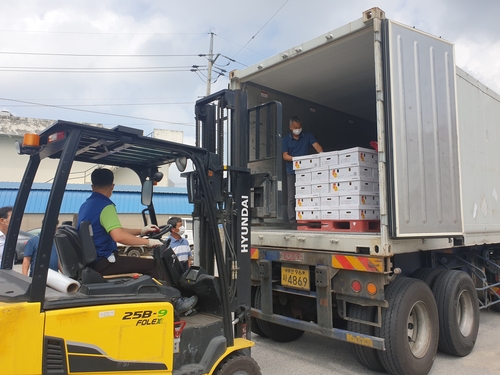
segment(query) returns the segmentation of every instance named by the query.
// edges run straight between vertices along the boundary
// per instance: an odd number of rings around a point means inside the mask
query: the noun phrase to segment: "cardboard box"
[[[369,181],[362,181],[356,180],[358,181],[339,181],[330,183],[330,190],[332,194],[341,195],[353,195],[353,193],[360,194],[364,194],[373,193],[378,194],[378,189],[376,192],[375,189],[376,183]]]
[[[299,210],[297,211],[296,212],[296,220],[320,220],[321,215],[321,211],[319,210]]]
[[[333,166],[338,165],[339,160],[338,151],[332,151],[330,152],[324,152],[320,154],[319,153],[320,161],[320,167],[329,167]]]
[[[376,167],[378,164],[378,155],[376,150],[358,147],[338,151],[339,155],[339,165],[346,166],[356,166],[354,165],[371,166]]]
[[[357,194],[355,195],[343,195],[339,196],[339,206],[343,207],[356,208],[354,207],[366,208],[370,207],[377,208],[379,207],[379,196],[374,194]]]
[[[311,192],[312,194],[327,195],[330,193],[330,184],[327,182],[323,183],[317,184],[312,184],[311,187]]]
[[[311,185],[302,185],[300,186],[296,186],[295,189],[295,193],[296,197],[301,197],[309,195],[311,195]]]
[[[318,168],[311,171],[311,184],[324,183],[328,183],[329,181],[329,169]]]
[[[339,210],[323,210],[322,208],[321,213],[321,220],[339,220],[340,216],[339,215]]]
[[[338,167],[330,169],[329,178],[330,182],[346,180],[358,180],[373,181],[374,177],[374,168],[370,167],[360,166],[348,166],[344,167],[338,166]]]
[[[339,196],[324,196],[320,197],[320,207],[323,209],[339,208]]]
[[[380,220],[380,213],[379,209],[340,209],[339,212],[340,220]]]
[[[298,171],[297,173],[296,171],[296,179],[295,186],[304,185],[310,185],[311,183],[311,172]]]
[[[307,155],[303,156],[295,157],[292,158],[293,169],[296,170],[301,170],[315,168],[319,167],[319,155],[317,154],[315,155]]]
[[[314,196],[309,196],[307,197],[296,197],[296,210],[298,209],[302,210],[307,208],[308,209],[319,209],[321,204],[320,197]]]

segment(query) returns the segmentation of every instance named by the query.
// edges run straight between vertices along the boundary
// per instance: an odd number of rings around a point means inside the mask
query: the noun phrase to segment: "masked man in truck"
[[[290,134],[283,136],[282,143],[283,160],[286,162],[287,184],[287,211],[289,222],[294,223],[296,222],[295,215],[295,171],[293,170],[292,157],[301,156],[309,154],[310,145],[319,153],[323,152],[323,148],[316,140],[312,133],[302,131],[302,121],[299,116],[294,116],[289,121]]]

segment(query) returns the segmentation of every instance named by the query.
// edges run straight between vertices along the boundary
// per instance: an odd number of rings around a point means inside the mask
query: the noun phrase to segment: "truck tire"
[[[382,310],[382,327],[375,327],[375,335],[385,340],[386,351],[378,351],[378,355],[385,370],[390,374],[411,375],[424,375],[430,371],[437,353],[439,329],[437,306],[433,295],[429,287],[421,280],[403,277],[399,277],[386,286],[385,296],[390,305]]]
[[[301,337],[304,333],[304,331],[288,327],[273,323],[260,319],[256,319],[258,325],[260,329],[264,334],[266,336],[276,341],[281,342],[290,342],[296,340]],[[261,297],[260,299],[261,291],[260,285],[256,290],[255,299],[255,307],[259,310],[261,307]],[[287,311],[285,306],[281,306],[281,310],[278,312],[280,315],[291,316],[291,312]]]
[[[260,287],[255,286],[251,286],[251,301],[252,307],[254,307],[260,309]],[[268,337],[262,330],[259,325],[259,323],[260,319],[255,318],[251,316],[251,331],[256,334],[257,334],[262,337]],[[257,290],[259,287],[259,299],[257,303],[256,299],[256,296]]]
[[[253,358],[243,355],[235,354],[231,354],[220,363],[215,371],[215,375],[261,375],[260,368],[257,363]]]
[[[466,356],[471,352],[475,344],[477,337],[479,325],[479,308],[476,290],[473,282],[469,275],[465,272],[456,270],[448,270],[437,277],[433,288],[433,292],[437,303],[439,318],[439,349],[447,353],[457,356]]]
[[[378,356],[378,350],[364,346],[353,344],[351,344],[352,351],[357,361],[365,367],[373,371],[380,372],[384,372],[385,370]],[[359,320],[370,321],[374,321],[374,318],[377,311],[377,308],[373,306],[364,307],[359,305],[350,304],[348,316]],[[347,330],[350,331],[368,335],[374,335],[375,327],[352,321],[347,321]]]
[[[423,267],[418,269],[410,276],[413,278],[415,278],[423,281],[432,289],[434,283],[439,274],[446,270],[442,269],[432,268]]]

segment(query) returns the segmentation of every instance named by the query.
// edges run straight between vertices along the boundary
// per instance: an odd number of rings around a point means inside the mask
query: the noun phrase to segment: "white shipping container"
[[[320,154],[320,166],[323,167],[328,167],[336,165],[338,165],[339,160],[338,151],[333,151],[329,152],[325,152]]]
[[[357,166],[341,167],[340,166],[335,168],[331,168],[329,174],[330,182],[345,180],[358,180],[373,181],[374,175],[374,168],[361,166]]]
[[[357,194],[355,195],[341,195],[339,198],[339,203],[340,207],[353,207],[357,206],[362,207],[379,207],[379,196],[374,194]]]
[[[321,211],[319,210],[299,210],[297,211],[296,212],[296,220],[320,220],[321,216]]]
[[[295,186],[312,184],[311,183],[311,172],[307,172],[301,171],[300,172],[296,172],[296,179]]]
[[[330,193],[330,184],[327,182],[323,183],[317,184],[312,184],[311,187],[311,192],[312,194],[327,195]]]
[[[380,213],[379,209],[340,209],[339,212],[340,220],[380,220]]]
[[[321,198],[316,196],[310,196],[308,197],[296,197],[296,210],[301,210],[305,208],[312,209],[316,209],[320,208],[321,204]]]
[[[321,212],[321,220],[339,220],[340,216],[339,214],[339,210],[323,210],[323,209],[319,212]]]
[[[300,186],[296,186],[295,189],[295,193],[296,197],[303,196],[311,195],[311,185],[304,185]]]
[[[317,154],[315,155],[309,155],[294,157],[292,159],[293,169],[296,170],[301,170],[315,168],[319,167],[319,155]]]
[[[358,165],[371,166],[377,166],[378,162],[378,156],[376,150],[358,147],[337,151],[339,152],[339,165],[352,166]]]
[[[326,209],[335,208],[339,207],[339,196],[324,196],[320,197],[320,206],[322,209]]]

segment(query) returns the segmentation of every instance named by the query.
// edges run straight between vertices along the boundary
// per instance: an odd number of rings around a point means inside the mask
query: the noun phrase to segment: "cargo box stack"
[[[303,230],[353,231],[374,231],[379,230],[380,212],[379,207],[378,160],[377,151],[370,149],[356,147],[348,149],[298,157],[293,157],[293,165],[296,175],[296,218],[299,224],[298,229]]]

